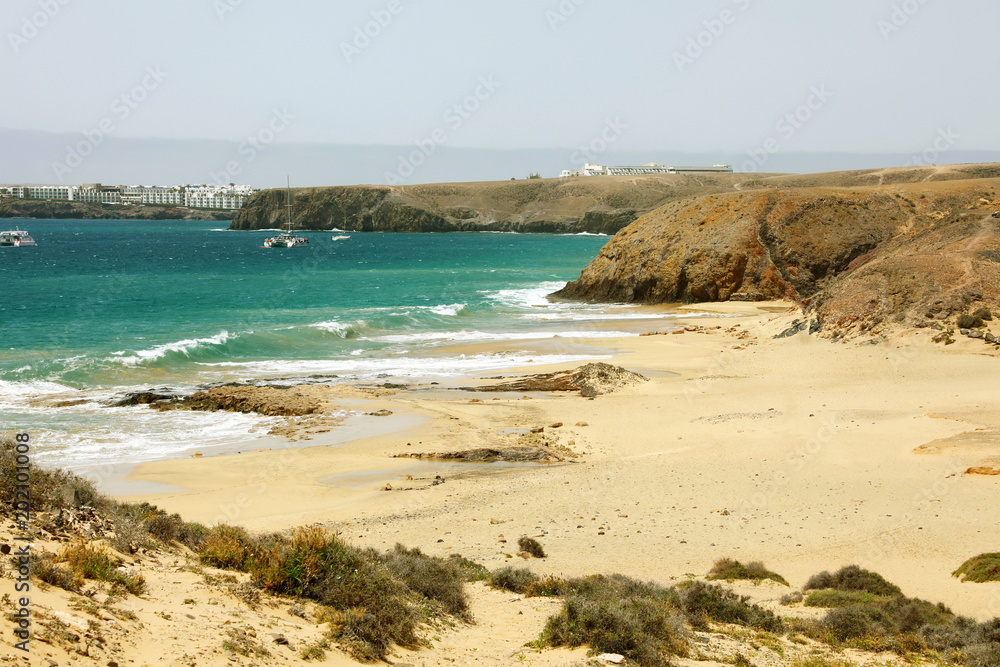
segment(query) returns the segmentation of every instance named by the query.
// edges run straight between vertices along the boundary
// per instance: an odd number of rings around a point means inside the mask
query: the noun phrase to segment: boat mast
[[[286,206],[287,210],[288,223],[288,233],[291,233],[292,229],[292,221],[291,214],[292,206],[290,196],[290,177],[286,176],[286,182],[287,202]]]

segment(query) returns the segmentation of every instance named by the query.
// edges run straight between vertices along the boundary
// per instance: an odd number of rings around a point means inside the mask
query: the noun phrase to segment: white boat
[[[332,236],[332,240],[337,241],[335,240],[340,240],[349,239],[350,237],[349,235],[345,235],[341,234],[342,235],[336,235]]]
[[[17,229],[0,232],[0,246],[24,247],[31,246],[36,246],[35,242],[27,231]]]
[[[266,238],[263,243],[262,248],[289,248],[309,243],[308,238],[296,236],[292,232],[292,218],[291,214],[292,206],[290,196],[290,183],[286,186],[287,200],[286,206],[287,210],[287,230],[273,237]]]

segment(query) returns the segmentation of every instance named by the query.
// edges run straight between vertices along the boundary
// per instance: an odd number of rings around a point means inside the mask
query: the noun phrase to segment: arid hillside
[[[305,230],[343,229],[353,231],[398,232],[498,231],[557,233],[615,233],[644,214],[676,199],[710,193],[736,191],[749,181],[761,181],[760,174],[707,174],[666,174],[637,177],[622,176],[397,186],[353,186],[292,189],[293,228]],[[231,228],[241,230],[275,228],[285,224],[286,191],[282,190],[265,190],[252,197],[234,220]]]

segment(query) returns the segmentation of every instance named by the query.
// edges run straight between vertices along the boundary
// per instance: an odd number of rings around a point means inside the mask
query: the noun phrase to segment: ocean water
[[[208,383],[298,378],[304,381],[384,382],[435,381],[506,366],[600,357],[571,341],[628,334],[614,329],[615,321],[651,316],[639,309],[548,302],[545,296],[577,276],[608,239],[591,235],[451,234],[349,234],[335,241],[331,232],[310,234],[309,245],[288,249],[263,249],[259,245],[269,232],[230,232],[218,222],[166,222],[35,220],[25,225],[39,244],[33,248],[0,248],[0,430],[31,430],[38,460],[69,467],[162,458],[194,448],[239,441],[270,423],[269,418],[231,413],[156,412],[145,407],[112,407],[108,404],[132,391],[155,388],[189,391]],[[567,342],[546,353],[462,354],[446,350],[460,344],[547,338]]]

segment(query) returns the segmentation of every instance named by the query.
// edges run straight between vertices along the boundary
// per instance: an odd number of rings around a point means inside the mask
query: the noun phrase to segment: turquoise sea
[[[549,353],[459,354],[445,349],[467,343],[555,338],[578,341],[601,336],[630,335],[597,324],[650,316],[639,309],[548,302],[545,296],[577,276],[608,239],[591,235],[448,234],[351,234],[312,233],[309,245],[288,249],[263,249],[259,245],[270,232],[227,232],[219,222],[34,220],[20,222],[39,243],[34,248],[0,248],[0,421],[0,430],[31,430],[38,460],[69,466],[167,457],[187,448],[243,440],[266,419],[254,415],[158,412],[142,407],[109,407],[109,403],[134,390],[157,388],[188,391],[213,382],[248,381],[427,382],[509,366],[595,357],[584,345],[552,345]]]

